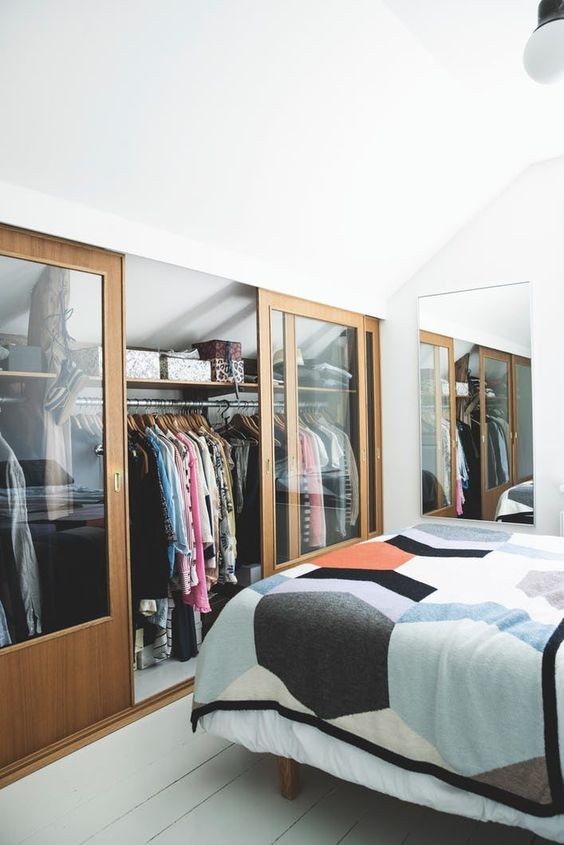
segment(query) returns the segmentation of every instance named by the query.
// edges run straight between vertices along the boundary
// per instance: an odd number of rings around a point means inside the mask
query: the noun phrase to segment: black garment
[[[276,560],[278,564],[284,563],[289,560],[289,540],[288,529],[289,507],[289,492],[288,459],[286,439],[286,432],[275,426],[274,433],[276,441],[275,446],[275,511],[276,533]]]
[[[35,546],[39,568],[42,600],[42,627],[45,634],[64,629],[105,616],[108,612],[106,544],[106,530],[99,527],[82,526],[73,529],[51,533],[35,540]]]
[[[469,479],[467,488],[463,490],[465,501],[463,507],[463,513],[461,518],[468,519],[481,519],[481,476],[479,451],[472,433],[470,426],[461,421],[457,421],[457,428],[464,453],[468,470]]]
[[[505,436],[501,424],[494,418],[488,415],[487,419],[488,427],[488,488],[496,487],[507,482],[507,475],[503,467],[501,455],[501,441]]]
[[[198,652],[194,613],[193,608],[183,602],[181,592],[174,592],[173,595],[175,606],[172,613],[172,649],[171,656],[182,662],[186,662],[191,658],[197,656]]]
[[[237,560],[237,565],[259,563],[261,559],[260,542],[260,477],[259,450],[258,443],[251,442],[249,452],[246,478],[243,493],[244,504],[241,513],[236,516]]]
[[[333,469],[322,472],[322,478],[324,511],[326,526],[326,545],[329,546],[341,542],[347,538],[342,532],[339,522],[339,512],[342,512],[346,505],[342,495],[342,482],[343,470],[339,469]]]
[[[150,470],[144,475],[144,459],[133,450],[129,450],[129,496],[132,596],[134,601],[146,598],[156,599],[168,597],[169,566],[167,533],[162,515],[161,496],[159,483],[157,462],[153,452],[149,447],[146,451]]]
[[[439,500],[444,502],[444,492],[442,487],[433,473],[427,470],[422,470],[422,488],[423,514],[437,510]]]

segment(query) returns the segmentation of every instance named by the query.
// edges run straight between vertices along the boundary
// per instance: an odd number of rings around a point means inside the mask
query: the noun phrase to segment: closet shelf
[[[0,371],[0,379],[8,380],[35,379],[53,379],[57,376],[53,373],[37,372],[9,371]]]
[[[57,377],[57,373],[45,372],[35,372],[13,371],[0,371],[0,381],[17,381],[38,379],[41,380],[51,380]],[[95,383],[100,384],[102,380],[102,376],[89,376],[87,380],[91,383]]]
[[[358,390],[354,389],[337,388],[325,387],[303,386],[298,386],[298,391],[302,392],[306,392],[346,394],[356,394]],[[284,384],[274,383],[273,386],[274,390],[284,390],[285,386]]]
[[[127,378],[127,388],[166,389],[195,389],[209,391],[235,393],[235,385],[231,383],[219,382],[197,382],[176,380],[158,379]],[[258,385],[254,383],[239,383],[239,390],[258,390]]]

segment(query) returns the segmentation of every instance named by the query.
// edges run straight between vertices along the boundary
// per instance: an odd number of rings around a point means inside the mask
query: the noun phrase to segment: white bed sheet
[[[404,770],[342,741],[323,734],[313,727],[288,720],[273,711],[215,711],[200,718],[198,730],[204,729],[207,733],[225,738],[256,752],[266,752],[287,757],[323,770],[340,778],[410,802],[430,807],[439,811],[455,814],[483,821],[490,821],[527,829],[544,838],[564,844],[564,815],[547,818],[540,818],[523,813],[487,798],[458,789],[431,776]]]

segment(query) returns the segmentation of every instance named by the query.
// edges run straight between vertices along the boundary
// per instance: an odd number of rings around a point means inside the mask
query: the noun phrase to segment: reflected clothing
[[[2,602],[0,600],[0,648],[13,644],[8,627],[8,623]]]
[[[28,522],[26,498],[26,485],[23,471],[12,449],[0,434],[0,462],[5,464],[5,476],[4,483],[7,493],[7,515],[11,524],[11,546],[19,581],[19,586],[25,610],[28,637],[34,636],[42,632],[41,617],[41,602],[40,579],[37,558]]]

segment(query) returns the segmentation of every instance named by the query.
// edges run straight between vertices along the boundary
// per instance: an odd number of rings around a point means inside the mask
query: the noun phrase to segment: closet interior
[[[0,749],[0,782],[5,783],[124,722],[189,692],[200,646],[221,610],[241,589],[300,560],[309,560],[324,549],[342,547],[381,532],[381,469],[378,320],[149,259],[119,255],[0,226],[0,687],[0,735],[7,738]]]
[[[420,331],[421,450],[422,460],[422,514],[428,515],[534,524],[532,406],[531,359],[526,357],[425,331]]]
[[[259,402],[256,288],[143,258],[128,258],[126,289],[126,365],[131,579],[135,702],[141,701],[193,677],[200,643],[223,606],[243,585],[261,577],[260,521]],[[158,285],[159,297],[147,308],[146,291]],[[233,372],[221,372],[218,361],[227,361]]]

